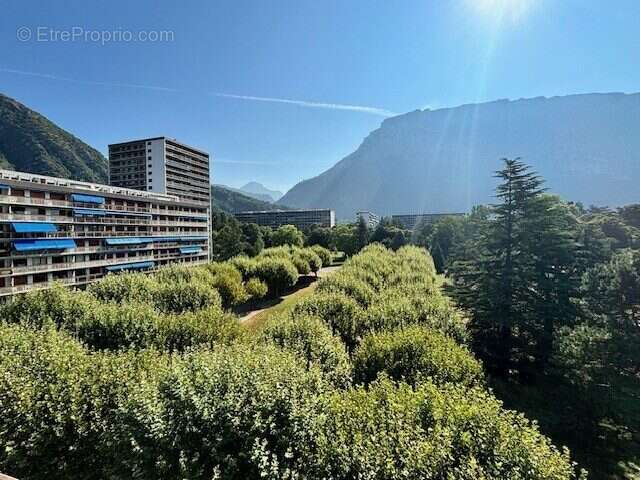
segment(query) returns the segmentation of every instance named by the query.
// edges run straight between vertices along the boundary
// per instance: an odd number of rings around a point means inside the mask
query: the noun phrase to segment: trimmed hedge
[[[565,480],[577,478],[566,450],[560,452],[523,415],[503,409],[500,402],[482,388],[469,389],[449,385],[441,388],[427,382],[415,389],[405,384],[398,385],[388,380],[379,380],[367,388],[361,387],[330,395],[328,408],[323,417],[325,421],[318,429],[311,454],[309,478],[353,479],[360,478],[385,480],[430,478],[463,480],[494,479]]]
[[[148,304],[136,302],[114,303],[103,303],[87,292],[75,292],[59,285],[47,290],[30,292],[17,298],[0,309],[0,318],[9,323],[15,323],[36,329],[56,328],[67,332],[95,349],[118,349],[154,347],[168,351],[183,350],[192,346],[205,344],[211,346],[220,343],[230,343],[242,338],[244,334],[236,317],[224,312],[218,302],[198,311],[178,315],[161,313]]]
[[[455,341],[441,333],[421,326],[412,326],[404,329],[374,334],[365,337],[353,356],[354,374],[354,382],[368,384],[374,381],[383,372],[396,381],[404,381],[412,385],[416,385],[428,379],[436,384],[453,383],[468,386],[478,386],[483,384],[484,375],[481,365],[466,348],[460,346]]]
[[[239,345],[170,356],[151,351],[119,353],[89,352],[71,338],[51,329],[38,332],[21,327],[0,324],[0,445],[0,468],[21,478],[157,478],[170,479],[253,478],[414,479],[423,478],[488,479],[507,478],[569,480],[575,477],[567,452],[560,453],[524,416],[503,409],[499,401],[482,388],[424,383],[415,388],[383,379],[363,387],[334,391],[318,369],[271,345]]]
[[[335,337],[323,321],[317,317],[309,316],[298,316],[294,318],[287,313],[273,318],[269,321],[261,333],[262,338],[284,348],[294,352],[307,361],[308,367],[316,366],[323,371],[332,384],[339,387],[347,387],[351,382],[351,367],[345,347],[339,338]]]

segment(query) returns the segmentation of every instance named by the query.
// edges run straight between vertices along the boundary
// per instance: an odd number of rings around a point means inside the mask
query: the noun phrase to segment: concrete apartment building
[[[422,223],[433,223],[441,218],[453,216],[464,216],[465,213],[428,213],[423,214],[408,214],[392,215],[392,220],[396,220],[400,222],[406,230],[415,230],[416,227]]]
[[[380,216],[372,212],[368,211],[361,211],[356,213],[356,224],[363,218],[369,229],[375,229],[379,225],[380,221]]]
[[[284,210],[262,211],[253,211],[238,213],[234,213],[235,218],[243,223],[254,223],[263,226],[267,226],[275,228],[284,225],[293,225],[300,229],[305,229],[314,225],[325,227],[335,227],[335,211],[328,209],[310,209],[308,210]]]
[[[113,144],[109,144],[109,185],[160,193],[178,196],[181,200],[210,203],[210,162],[208,153],[166,137],[154,137]]]
[[[165,169],[166,188],[168,192],[182,191],[182,196],[155,191],[156,187],[144,189],[146,170],[128,173],[126,180],[121,171],[113,172],[117,183],[131,182],[136,189],[102,185],[4,170],[0,170],[0,301],[13,294],[48,287],[55,281],[74,286],[82,286],[101,278],[108,273],[126,270],[149,270],[174,262],[194,264],[207,263],[209,255],[209,231],[208,172],[199,173],[204,167],[198,166],[198,174],[193,174],[195,184],[200,185],[199,178],[206,178],[206,192],[188,193],[188,183],[185,190],[172,187],[177,170],[167,161]],[[165,159],[171,159],[173,147],[163,138]],[[204,154],[200,163],[208,166],[208,156]],[[153,181],[163,182],[154,169]],[[148,146],[146,139],[142,144],[146,151]],[[190,165],[191,160],[180,160]]]

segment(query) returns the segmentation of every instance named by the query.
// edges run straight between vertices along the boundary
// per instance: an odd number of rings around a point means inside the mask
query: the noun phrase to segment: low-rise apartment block
[[[335,211],[328,209],[310,209],[308,210],[284,210],[262,211],[253,211],[237,213],[234,214],[235,218],[244,223],[254,223],[263,226],[268,226],[274,228],[284,225],[293,225],[300,229],[306,229],[312,226],[331,227],[335,227]]]
[[[464,216],[466,213],[424,213],[422,214],[408,214],[392,215],[392,220],[399,221],[405,229],[411,230],[415,230],[416,227],[424,223],[433,223],[445,217],[456,216]]]
[[[103,185],[11,171],[0,170],[0,298],[37,288],[46,288],[56,281],[69,285],[82,286],[101,278],[109,272],[140,270],[151,270],[169,263],[207,263],[209,256],[209,201],[155,192]]]

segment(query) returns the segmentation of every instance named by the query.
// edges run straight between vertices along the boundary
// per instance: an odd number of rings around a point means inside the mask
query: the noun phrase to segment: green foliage
[[[87,352],[73,340],[51,331],[38,333],[0,325],[0,351],[13,354],[0,356],[0,445],[0,467],[22,478],[167,478],[284,478],[300,468],[301,447],[310,443],[310,423],[318,411],[323,394],[328,388],[319,371],[307,368],[292,355],[268,346],[237,346],[197,352],[172,358],[152,352],[110,354]]]
[[[0,162],[3,168],[44,175],[104,184],[108,181],[107,161],[101,153],[53,123],[43,116],[11,98],[0,94]]]
[[[332,255],[330,250],[320,245],[311,245],[310,249],[314,252],[320,257],[323,267],[331,266],[332,261]]]
[[[298,277],[298,271],[291,261],[281,258],[264,258],[257,261],[254,273],[256,277],[265,282],[268,287],[269,292],[273,295],[278,295],[296,284]]]
[[[256,260],[249,258],[245,256],[238,256],[231,259],[229,263],[238,270],[241,274],[244,281],[245,281],[254,276],[257,264]]]
[[[302,301],[295,306],[293,313],[295,317],[303,315],[317,316],[329,325],[333,333],[339,336],[350,351],[354,349],[362,335],[367,331],[366,325],[364,319],[364,310],[360,307],[356,301],[343,295],[336,293],[317,293]]]
[[[72,291],[59,285],[47,290],[29,292],[3,307],[0,311],[0,316],[5,322],[16,323],[35,329],[45,329],[51,326],[69,333],[95,349],[112,349],[157,347],[164,350],[183,350],[191,346],[203,344],[212,345],[219,343],[228,343],[240,338],[242,334],[237,319],[221,310],[219,302],[197,312],[180,315],[160,313],[147,303],[134,302],[114,303],[103,303],[89,293]]]
[[[368,384],[372,382],[383,372],[389,375],[394,380],[416,385],[428,379],[436,384],[453,383],[469,386],[480,386],[483,382],[483,374],[481,365],[469,352],[466,348],[460,346],[455,341],[439,332],[419,326],[413,326],[405,328],[366,336],[354,354],[353,360],[354,368],[354,382]]]
[[[324,423],[320,426],[313,449],[312,478],[337,478],[399,479],[442,478],[474,480],[512,478],[569,480],[576,477],[567,452],[560,452],[521,415],[502,409],[500,402],[483,389],[454,386],[437,387],[427,382],[414,389],[405,384],[396,385],[388,380],[381,380],[365,388],[361,387],[331,395]]]
[[[217,291],[213,289],[209,286],[198,282],[178,282],[174,283],[160,283],[154,294],[154,304],[160,311],[168,313],[181,313],[189,311],[196,311],[212,305],[221,305],[221,298]]]
[[[248,280],[245,285],[245,289],[248,295],[252,298],[257,299],[265,297],[268,291],[268,287],[266,283],[255,277]]]
[[[281,315],[271,319],[262,332],[262,337],[281,347],[292,351],[305,359],[309,367],[316,366],[322,370],[332,384],[339,387],[347,387],[351,381],[351,366],[343,343],[333,335],[331,330],[320,318],[306,315]]]
[[[273,233],[271,240],[272,245],[277,247],[287,245],[297,247],[302,247],[304,243],[304,236],[294,225],[283,225],[276,229]]]
[[[212,263],[205,266],[213,275],[211,286],[217,290],[221,297],[223,307],[227,308],[244,302],[248,299],[250,295],[245,289],[243,282],[243,277],[240,271],[232,265],[228,263]]]

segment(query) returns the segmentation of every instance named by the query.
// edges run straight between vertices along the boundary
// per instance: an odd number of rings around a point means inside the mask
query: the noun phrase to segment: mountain
[[[271,190],[267,188],[263,185],[257,182],[250,182],[240,188],[239,190],[250,196],[268,201],[275,202],[279,200],[283,196],[282,192],[275,190]]]
[[[357,210],[369,210],[380,214],[436,212],[464,212],[474,205],[494,201],[493,189],[496,184],[493,172],[501,167],[500,157],[520,157],[546,179],[548,189],[566,199],[590,204],[614,206],[639,201],[640,192],[640,94],[604,93],[515,100],[503,100],[435,110],[416,111],[386,119],[379,128],[368,135],[357,150],[317,177],[302,182],[293,187],[280,201],[294,208],[334,208],[339,219],[352,218]]]
[[[68,132],[62,129],[46,118],[10,97],[0,94],[0,168],[99,183],[107,183],[107,161],[103,155]]]
[[[286,207],[269,202],[262,201],[243,194],[233,189],[218,185],[211,185],[211,201],[213,210],[221,210],[227,213],[235,213],[247,211],[256,211],[286,209]]]

